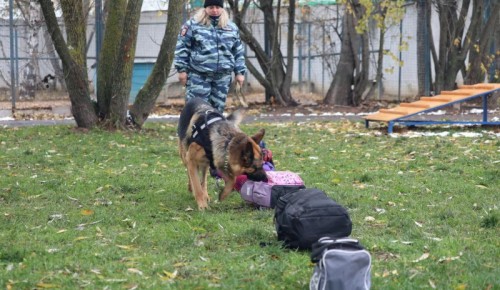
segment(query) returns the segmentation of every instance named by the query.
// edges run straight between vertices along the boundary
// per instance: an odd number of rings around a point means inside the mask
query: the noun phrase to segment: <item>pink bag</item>
[[[257,206],[269,208],[274,208],[279,197],[284,195],[290,192],[305,188],[304,183],[300,176],[298,174],[288,171],[265,171],[268,178],[268,182],[257,182],[238,177],[237,182],[238,183],[244,182],[239,190],[241,196],[244,200]]]

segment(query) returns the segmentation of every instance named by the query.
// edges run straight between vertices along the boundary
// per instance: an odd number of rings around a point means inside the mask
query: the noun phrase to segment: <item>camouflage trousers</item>
[[[226,100],[230,85],[232,81],[232,76],[231,72],[225,73],[212,73],[202,74],[192,71],[188,73],[188,78],[186,86],[186,102],[192,98],[199,97],[208,102],[221,113],[224,111]]]

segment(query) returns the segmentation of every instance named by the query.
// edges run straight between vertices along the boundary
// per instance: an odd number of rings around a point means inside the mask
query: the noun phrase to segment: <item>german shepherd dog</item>
[[[263,163],[261,151],[259,144],[265,133],[264,129],[259,130],[254,136],[250,137],[241,131],[238,126],[244,116],[238,110],[226,118],[208,103],[200,98],[193,98],[187,102],[180,115],[177,131],[179,139],[179,153],[182,160],[187,169],[188,179],[188,190],[192,192],[196,200],[199,210],[207,209],[210,198],[207,189],[207,175],[209,167],[219,173],[225,181],[225,186],[219,194],[219,201],[224,200],[232,191],[235,183],[236,177],[243,174],[247,175],[249,179],[256,181],[267,181],[267,177],[263,167]]]

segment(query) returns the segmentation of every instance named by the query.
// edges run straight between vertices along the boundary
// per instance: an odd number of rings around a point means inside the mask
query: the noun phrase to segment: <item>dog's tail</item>
[[[229,115],[226,119],[231,122],[235,125],[238,126],[241,122],[243,120],[244,116],[243,112],[241,110],[237,110],[235,111]]]

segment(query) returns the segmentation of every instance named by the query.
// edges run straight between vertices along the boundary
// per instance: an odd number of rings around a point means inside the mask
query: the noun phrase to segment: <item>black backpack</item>
[[[350,235],[352,230],[352,223],[350,218],[346,209],[327,196],[325,192],[314,188],[305,188],[287,194],[279,198],[275,210],[275,222],[278,240],[283,241],[284,247],[305,250],[310,250],[313,243],[317,242],[321,237],[327,236],[333,238],[345,237]]]

